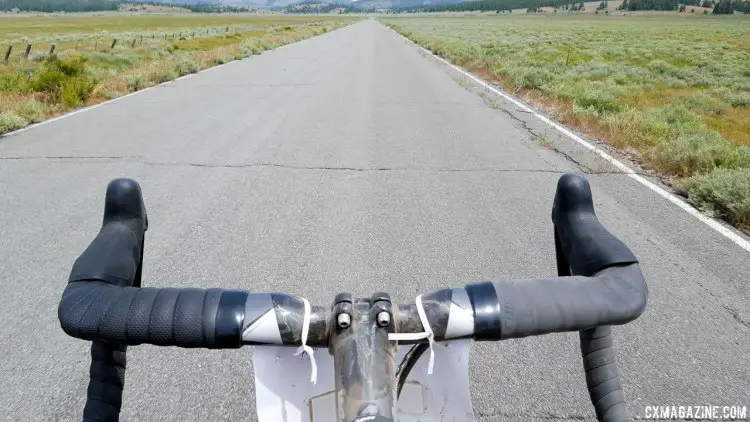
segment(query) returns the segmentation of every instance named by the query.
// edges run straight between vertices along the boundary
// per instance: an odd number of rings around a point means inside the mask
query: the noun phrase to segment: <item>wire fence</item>
[[[143,47],[145,43],[181,41],[204,37],[212,37],[232,35],[252,31],[267,30],[279,30],[275,27],[241,26],[224,26],[220,27],[201,28],[170,32],[161,31],[136,34],[126,34],[110,36],[96,36],[84,37],[74,40],[67,39],[63,40],[32,42],[21,43],[17,42],[4,43],[2,64],[8,65],[16,61],[27,62],[37,53],[42,57],[46,57],[61,53],[73,51],[99,52],[104,53],[120,49],[133,49]]]

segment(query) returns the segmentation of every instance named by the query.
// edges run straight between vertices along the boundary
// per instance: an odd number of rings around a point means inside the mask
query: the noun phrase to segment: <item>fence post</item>
[[[24,61],[27,61],[30,53],[31,52],[32,44],[28,43],[24,53]]]
[[[98,39],[95,40],[95,44],[94,51],[96,52],[98,48]]]
[[[226,32],[229,32],[229,28],[227,25],[226,30]]]
[[[111,49],[112,49],[116,46],[117,40],[118,39],[113,39],[113,41],[111,45]]]
[[[143,42],[143,35],[141,35],[140,38],[140,43],[142,46]]]
[[[134,48],[137,40],[135,38],[132,43],[131,47]]]
[[[12,50],[12,45],[9,45],[5,54],[4,59],[5,64],[8,64],[9,62],[9,58],[11,54]]]
[[[50,56],[54,54],[56,46],[56,44],[52,43],[50,47],[49,54]]]

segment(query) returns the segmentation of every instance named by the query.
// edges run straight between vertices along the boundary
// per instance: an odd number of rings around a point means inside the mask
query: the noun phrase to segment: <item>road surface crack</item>
[[[454,168],[434,167],[402,166],[386,167],[388,166],[370,167],[336,166],[310,166],[290,165],[281,163],[263,162],[236,164],[222,164],[182,162],[171,162],[167,163],[153,162],[143,162],[141,164],[159,166],[183,166],[217,168],[247,168],[270,167],[297,170],[341,171],[344,172],[396,172],[400,171],[429,172],[517,172],[550,173],[561,174],[563,171],[544,169],[507,169],[490,167],[482,168]]]
[[[308,166],[269,162],[257,162],[232,164],[218,163],[182,162],[162,162],[145,160],[139,157],[115,156],[29,156],[25,157],[15,156],[0,157],[0,160],[43,160],[72,161],[80,164],[84,163],[119,162],[124,162],[150,166],[180,167],[217,168],[231,169],[258,168],[266,167],[299,170],[353,172],[425,172],[488,173],[538,173],[563,174],[569,171],[552,169],[480,167],[457,168],[420,166],[387,166],[367,167],[345,166]],[[587,174],[602,175],[619,175],[627,173],[616,171],[594,171],[589,170]]]
[[[725,305],[723,306],[737,322],[749,328],[750,328],[750,323],[749,321],[745,321],[736,309],[730,306]]]
[[[125,162],[151,166],[178,167],[221,168],[231,169],[254,168],[270,167],[297,170],[309,170],[355,172],[387,172],[394,171],[443,172],[516,172],[549,173],[562,174],[564,171],[548,169],[508,169],[492,167],[464,168],[431,167],[413,166],[387,166],[367,167],[345,166],[330,166],[324,165],[314,166],[294,165],[270,162],[257,162],[232,164],[218,163],[183,162],[162,162],[145,160],[139,157],[113,156],[38,156],[18,157],[12,156],[10,157],[0,157],[0,160],[44,160],[73,161],[79,163],[84,163],[88,162],[95,163],[111,161]]]
[[[574,158],[569,154],[557,148],[550,144],[547,144],[546,147],[559,154],[585,172],[589,174],[595,173],[589,167]],[[513,120],[519,123],[524,130],[536,138],[543,138],[543,136],[536,133],[533,129],[529,127],[527,121],[518,117],[508,110],[502,107],[498,107],[497,109],[505,114]],[[607,172],[611,174],[615,172]],[[621,174],[625,172],[617,172]]]

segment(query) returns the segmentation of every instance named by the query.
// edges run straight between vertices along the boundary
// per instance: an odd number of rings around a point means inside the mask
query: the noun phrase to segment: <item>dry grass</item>
[[[676,183],[684,178],[689,196],[705,210],[710,200],[718,215],[749,231],[748,219],[743,216],[746,199],[732,200],[734,194],[750,186],[746,171],[750,166],[750,19],[740,16],[716,17],[684,13],[610,16],[560,13],[553,15],[421,16],[383,19],[398,31],[435,53],[501,84],[508,91],[532,100],[563,122],[626,151],[647,167],[654,169]],[[715,195],[706,195],[705,190],[728,189]],[[726,182],[731,177],[738,178],[735,184]]]
[[[43,53],[33,53],[27,63],[15,53],[9,65],[0,64],[0,112],[3,116],[0,134],[68,111],[77,107],[93,104],[177,78],[209,67],[250,56],[270,49],[329,31],[354,21],[350,18],[326,16],[302,17],[243,15],[214,16],[210,15],[188,16],[134,16],[104,17],[75,15],[62,17],[0,17],[0,37],[11,37],[24,27],[38,39],[58,40],[55,57],[49,57]],[[108,35],[107,43],[99,41],[102,28],[121,29],[127,24],[128,31]],[[118,44],[111,49],[111,38],[118,38]],[[95,32],[80,32],[95,28]],[[200,22],[206,26],[194,26]]]

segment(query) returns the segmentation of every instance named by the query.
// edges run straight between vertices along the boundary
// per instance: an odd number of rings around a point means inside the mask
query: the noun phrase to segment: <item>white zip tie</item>
[[[302,329],[301,346],[296,350],[295,357],[305,352],[309,357],[311,365],[311,376],[310,381],[315,385],[317,381],[317,366],[313,348],[306,344],[311,320],[311,306],[308,300],[304,298],[300,298],[303,302],[304,306],[303,327]]]
[[[431,375],[433,371],[434,361],[434,351],[433,347],[434,341],[434,335],[426,315],[421,298],[422,295],[418,295],[415,300],[417,310],[424,332],[418,333],[390,333],[388,337],[391,341],[407,340],[410,341],[427,338],[430,350],[430,357],[428,367],[428,374]]]

